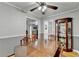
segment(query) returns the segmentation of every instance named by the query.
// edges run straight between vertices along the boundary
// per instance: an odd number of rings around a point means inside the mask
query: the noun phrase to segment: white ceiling
[[[47,8],[45,15],[42,15],[41,10],[40,12],[37,8],[35,11],[31,12],[30,13],[30,9],[35,8],[33,7],[39,6],[37,3],[33,2],[8,2],[10,3],[16,6],[16,7],[20,8],[28,13],[27,14],[27,15],[40,19],[43,17],[46,17],[57,14],[67,11],[75,9],[79,7],[79,3],[77,2],[46,2],[47,4],[52,5],[58,6],[58,9],[56,10],[54,10]]]

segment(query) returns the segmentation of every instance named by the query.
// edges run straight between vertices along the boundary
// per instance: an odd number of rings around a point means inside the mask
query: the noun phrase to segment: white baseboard
[[[16,35],[8,36],[4,36],[0,37],[0,39],[2,39],[14,37],[25,36],[25,34],[19,34],[21,35]]]
[[[78,53],[79,55],[79,51],[74,49],[73,50],[73,51]]]

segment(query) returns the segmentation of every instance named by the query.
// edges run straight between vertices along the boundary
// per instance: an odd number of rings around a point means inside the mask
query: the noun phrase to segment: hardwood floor
[[[19,46],[16,46],[16,48],[15,48],[15,57],[57,57],[60,56],[60,57],[76,57],[76,56],[79,56],[79,54],[75,52],[64,52],[62,51],[62,53],[61,52],[58,53],[59,50],[61,49],[58,50],[58,42],[53,39],[53,40],[48,40],[47,42],[46,40],[37,40],[29,43],[29,42],[27,46],[26,45],[21,46],[19,45]],[[59,55],[59,53],[61,53],[61,54]],[[58,50],[58,51],[57,50]]]
[[[41,40],[37,40],[34,42],[32,42],[26,46],[17,46],[15,50],[15,56],[18,57],[45,57],[54,56],[58,46],[57,42],[53,40],[47,40],[49,41]]]

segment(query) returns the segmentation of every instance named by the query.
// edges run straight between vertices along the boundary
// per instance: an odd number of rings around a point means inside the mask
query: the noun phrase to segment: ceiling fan
[[[44,2],[36,2],[39,6],[36,7],[30,10],[32,12],[37,9],[41,10],[42,14],[44,15],[45,14],[45,10],[48,8],[55,10],[59,9],[58,8],[57,6],[48,5]]]

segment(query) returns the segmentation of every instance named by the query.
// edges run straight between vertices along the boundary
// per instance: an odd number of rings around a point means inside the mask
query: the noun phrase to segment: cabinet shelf
[[[67,37],[63,37],[59,36],[59,38],[61,38],[65,39]]]

